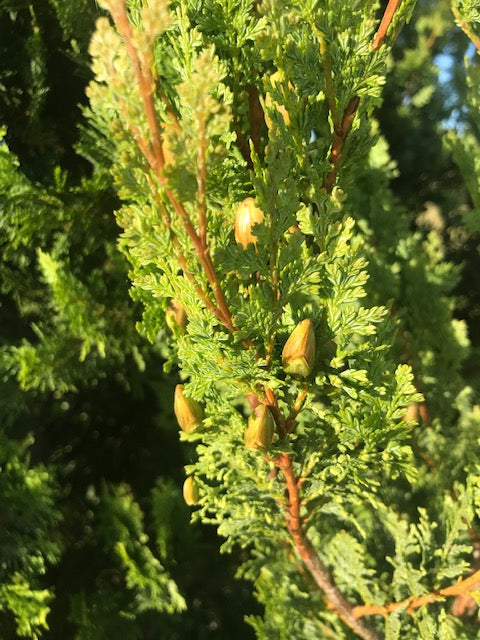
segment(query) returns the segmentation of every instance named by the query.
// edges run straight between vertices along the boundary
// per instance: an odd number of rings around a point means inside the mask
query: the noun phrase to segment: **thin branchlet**
[[[188,213],[183,205],[168,187],[163,171],[165,164],[161,132],[156,113],[154,98],[154,81],[152,77],[146,75],[139,56],[134,44],[132,31],[124,1],[112,5],[112,16],[123,39],[133,66],[142,101],[142,105],[151,135],[152,154],[148,149],[148,145],[139,137],[138,132],[134,137],[161,185],[172,207],[181,220],[188,235],[194,246],[197,258],[204,270],[211,289],[216,302],[216,306],[206,305],[228,329],[232,333],[236,331],[231,313],[213,264],[206,241],[206,212],[205,185],[199,189],[200,197],[199,206],[200,210],[199,233],[197,233]],[[206,158],[199,166],[200,174],[199,179],[205,182],[206,178]],[[254,344],[249,340],[243,340],[244,345],[249,348]],[[166,106],[169,113],[174,111]],[[206,153],[205,146],[202,155]],[[201,299],[205,301],[203,294]],[[167,99],[163,98],[165,104]]]
[[[329,108],[334,125],[334,129],[332,145],[329,160],[331,164],[331,168],[325,177],[323,185],[326,191],[330,193],[334,187],[341,164],[341,155],[360,103],[360,99],[357,95],[351,97],[339,121],[337,113],[336,101],[331,74],[331,70],[327,63],[325,70],[325,76]],[[388,31],[396,12],[401,4],[402,0],[390,0],[387,6],[377,31],[372,42],[371,47],[374,51],[378,50],[383,44]],[[318,31],[321,45],[321,52],[323,57],[327,62],[330,60],[326,44],[322,34]]]
[[[480,571],[475,571],[474,573],[450,586],[419,596],[411,596],[403,601],[388,603],[384,605],[364,605],[353,607],[353,615],[358,619],[366,616],[375,615],[379,615],[386,616],[403,607],[408,613],[412,613],[416,609],[429,604],[444,600],[447,597],[460,596],[464,596],[478,590],[480,583]]]

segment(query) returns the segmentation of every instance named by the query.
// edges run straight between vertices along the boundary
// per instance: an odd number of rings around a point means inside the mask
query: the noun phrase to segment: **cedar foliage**
[[[248,622],[258,638],[475,638],[478,632],[474,602],[479,499],[477,370],[465,320],[476,319],[475,301],[456,316],[453,290],[465,291],[478,237],[478,76],[474,55],[466,65],[467,93],[459,77],[450,112],[444,110],[434,55],[445,50],[460,58],[471,40],[478,47],[478,8],[474,2],[437,3],[391,2],[385,7],[362,0],[227,2],[112,0],[85,4],[81,23],[67,0],[9,6],[2,20],[20,22],[30,45],[21,72],[35,80],[24,93],[30,127],[42,119],[42,99],[48,92],[48,39],[39,17],[55,20],[55,42],[87,79],[86,48],[94,16],[101,12],[90,46],[93,75],[75,152],[69,137],[47,118],[41,166],[33,166],[30,148],[11,124],[1,148],[2,303],[7,315],[2,350],[2,506],[6,521],[0,599],[8,637],[144,638],[230,635],[217,602],[207,624],[190,613],[203,587],[205,607],[213,591],[197,560],[206,548],[199,529],[186,527],[186,507],[179,505],[184,460],[194,521],[216,525],[224,551],[235,553],[239,576],[252,583],[261,611],[244,599]],[[171,416],[176,371],[184,386],[184,413],[195,407],[195,427],[181,431],[182,455]],[[263,214],[252,231],[255,243],[242,243],[234,232],[236,210],[249,197]],[[66,174],[77,153],[90,161],[90,173]],[[431,158],[414,137],[421,133],[436,146]],[[186,311],[187,326],[172,321],[171,306]],[[406,122],[410,135],[404,148],[394,139]],[[453,111],[460,124],[441,139]],[[285,364],[303,352],[306,360],[292,369]],[[463,271],[447,257],[467,256]],[[79,578],[74,572],[92,557],[96,559]],[[238,584],[222,608],[229,614]],[[417,181],[411,189],[402,177],[409,171]],[[315,336],[302,334],[307,319]]]

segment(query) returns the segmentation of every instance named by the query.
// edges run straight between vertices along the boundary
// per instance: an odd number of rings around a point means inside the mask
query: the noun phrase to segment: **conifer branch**
[[[206,223],[203,219],[198,234],[183,204],[178,201],[171,190],[167,188],[166,182],[163,172],[165,161],[163,150],[162,137],[156,114],[153,93],[153,79],[145,76],[143,72],[141,62],[133,41],[132,32],[124,0],[120,0],[112,9],[112,16],[124,41],[129,56],[132,62],[142,101],[144,111],[152,138],[154,158],[152,169],[160,182],[173,208],[182,221],[185,229],[194,246],[197,257],[206,274],[209,284],[214,296],[218,309],[215,314],[232,334],[237,330],[233,323],[233,319],[213,264],[206,242],[202,241],[202,236],[206,237]],[[254,344],[250,340],[244,340],[243,344],[248,348]]]
[[[389,1],[371,46],[372,50],[376,51],[381,47],[387,34],[389,28],[395,14],[395,13],[401,4],[402,0],[389,0]]]
[[[199,238],[205,250],[207,247],[207,216],[206,193],[206,182],[207,176],[206,159],[207,143],[205,125],[203,114],[199,122],[197,157],[197,198],[198,218]]]
[[[325,82],[325,89],[330,115],[333,122],[334,133],[333,138],[329,161],[332,167],[325,177],[323,185],[327,192],[331,192],[336,179],[340,164],[340,157],[345,141],[350,129],[359,104],[360,98],[355,96],[351,98],[344,111],[340,122],[339,117],[333,79],[332,62],[328,50],[324,35],[314,24],[313,26],[318,40],[320,44],[320,52],[323,62]]]
[[[299,491],[299,485],[294,473],[290,456],[286,454],[282,454],[274,460],[275,465],[281,470],[285,478],[288,501],[285,516],[288,530],[292,538],[297,552],[319,588],[323,591],[330,606],[347,625],[351,629],[363,640],[379,640],[378,634],[359,620],[354,614],[354,608],[335,584],[327,569],[319,557],[303,530],[300,514],[301,501]]]
[[[164,204],[159,197],[150,177],[149,179],[150,189],[163,221],[168,230],[177,261],[182,269],[184,275],[193,286],[195,291],[204,304],[207,309],[223,323],[224,319],[221,312],[208,297],[189,270],[187,260],[184,254],[180,243],[176,234],[172,227],[172,222],[168,211]]]
[[[182,250],[181,245],[172,227],[171,219],[163,203],[158,197],[157,191],[151,180],[149,179],[150,188],[165,225],[169,232],[173,248],[177,259],[182,269],[184,274],[192,284],[198,296],[203,302],[208,310],[212,313],[224,324],[226,324],[224,315],[220,309],[212,303],[189,270],[186,258]],[[137,127],[130,124],[129,127],[137,145],[151,168],[154,169],[155,165],[154,159],[150,149],[141,135]],[[125,110],[124,114],[126,123],[128,121]]]
[[[132,31],[127,12],[125,1],[121,0],[120,2],[113,3],[111,7],[112,16],[124,41],[126,49],[132,63],[140,93],[144,112],[152,135],[152,144],[155,160],[154,168],[156,172],[163,169],[165,163],[162,144],[162,138],[157,118],[153,96],[153,79],[145,75],[142,69],[142,65],[136,48],[133,41]]]
[[[333,189],[340,165],[341,155],[346,139],[350,130],[361,99],[357,96],[353,96],[350,100],[346,107],[339,125],[334,127],[334,134],[330,156],[329,160],[332,165],[331,169],[325,177],[323,185],[328,193]]]
[[[358,619],[365,616],[374,615],[380,615],[385,616],[406,605],[406,611],[410,613],[415,609],[420,607],[443,599],[450,596],[467,595],[471,592],[480,589],[480,571],[477,571],[467,578],[459,581],[453,585],[418,597],[412,596],[400,602],[395,602],[384,605],[364,605],[353,607],[353,615]]]
[[[451,0],[451,9],[453,13],[457,26],[462,30],[475,46],[478,52],[480,52],[480,39],[473,31],[468,23],[463,17],[455,4],[455,0]]]
[[[334,92],[328,53],[323,35],[317,29],[317,35],[320,40],[320,47],[323,58],[326,62],[325,69],[326,93],[330,111],[334,125],[334,134],[330,156],[329,160],[332,166],[324,181],[324,187],[327,192],[331,192],[337,176],[340,165],[341,155],[345,142],[351,127],[361,99],[357,96],[353,96],[350,100],[345,109],[340,123],[337,122],[336,109],[336,100]],[[391,23],[396,12],[400,5],[402,0],[390,0],[387,6],[371,46],[372,50],[378,50],[383,43]]]

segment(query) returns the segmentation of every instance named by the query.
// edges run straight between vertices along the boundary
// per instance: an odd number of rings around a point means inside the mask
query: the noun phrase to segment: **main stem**
[[[345,623],[363,640],[380,640],[379,636],[369,626],[357,619],[354,613],[354,608],[335,584],[331,576],[304,532],[300,516],[300,499],[298,483],[293,470],[291,458],[288,454],[282,454],[274,460],[275,465],[282,471],[285,479],[288,496],[288,502],[285,514],[288,530],[294,543],[296,550],[318,587],[322,590],[331,606]]]

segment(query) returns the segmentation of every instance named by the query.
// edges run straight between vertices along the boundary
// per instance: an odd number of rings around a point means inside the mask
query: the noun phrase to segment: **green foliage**
[[[4,346],[4,352],[24,389],[34,388],[66,391],[74,388],[78,379],[84,380],[88,370],[92,382],[98,379],[109,365],[101,360],[122,361],[129,352],[141,358],[137,345],[139,341],[133,330],[133,311],[124,294],[122,271],[124,267],[114,248],[114,229],[104,208],[108,201],[108,195],[101,192],[108,186],[102,178],[93,178],[66,192],[67,178],[57,171],[55,175],[56,183],[53,188],[44,188],[30,181],[18,168],[18,161],[3,143],[1,153],[2,190],[0,195],[2,210],[2,244],[4,259],[1,265],[2,293],[11,297],[24,319],[31,324],[34,335],[30,340],[17,341]],[[50,289],[49,304],[45,305],[45,285]],[[37,268],[43,276],[40,280]],[[80,364],[72,366],[75,360]]]
[[[480,511],[479,427],[476,302],[464,302],[478,242],[478,69],[474,60],[460,64],[469,43],[461,30],[477,44],[478,6],[473,2],[434,3],[406,1],[381,25],[383,2],[304,1],[130,0],[43,1],[39,3],[3,3],[0,27],[22,26],[14,40],[20,53],[14,74],[7,44],[0,70],[0,101],[6,116],[0,149],[0,302],[6,314],[0,344],[0,421],[0,505],[5,522],[0,554],[0,610],[6,638],[121,638],[247,637],[249,632],[227,619],[231,612],[244,616],[258,639],[476,638],[479,621],[460,614],[450,598],[475,590],[461,587],[475,565]],[[82,111],[71,108],[65,126],[75,122],[75,134],[48,117],[50,104],[60,105],[52,65],[61,59],[89,98]],[[313,323],[315,350],[308,344],[308,368],[285,370],[284,344],[304,319]],[[173,425],[172,406],[177,372],[187,397],[202,405],[203,420],[187,433]],[[237,208],[249,196],[264,215],[246,249],[236,238]],[[249,418],[258,404],[265,404],[276,428],[255,451],[244,438]],[[180,490],[183,475],[194,477],[200,495],[189,526]],[[214,525],[231,560],[225,575],[212,552],[218,541],[199,525]],[[447,53],[457,63],[449,81],[441,81],[437,55]],[[261,610],[251,602],[241,580],[250,581]],[[173,308],[185,311],[187,323],[174,323]],[[77,88],[67,95],[70,106],[81,100]],[[232,587],[227,574],[236,569],[239,582]],[[297,333],[297,349],[307,348]]]
[[[252,550],[243,574],[254,580],[266,617],[250,619],[259,637],[344,637],[337,624],[303,575],[292,575],[291,545],[301,551],[282,510],[289,481],[279,460],[290,459],[295,479],[301,478],[301,512],[306,519],[305,533],[350,600],[382,603],[424,593],[464,574],[468,566],[467,522],[472,523],[472,495],[453,483],[465,470],[447,474],[438,446],[442,439],[451,446],[457,418],[453,400],[462,392],[461,365],[469,347],[464,325],[454,319],[448,296],[458,277],[458,269],[445,262],[441,235],[434,230],[427,236],[410,232],[408,215],[389,190],[393,163],[370,115],[379,102],[387,68],[388,45],[372,52],[370,44],[378,24],[370,6],[360,2],[346,10],[344,3],[288,5],[262,3],[257,25],[243,5],[212,5],[203,18],[186,3],[149,33],[136,21],[129,36],[117,2],[106,2],[122,36],[105,21],[99,23],[91,48],[96,79],[89,88],[92,122],[115,143],[113,175],[124,203],[116,217],[123,230],[120,245],[130,262],[134,294],[145,306],[142,330],[153,341],[159,335],[169,342],[167,367],[177,363],[186,381],[185,392],[206,405],[203,427],[181,437],[197,444],[197,461],[186,468],[200,487],[200,506],[194,517],[217,524],[228,551],[236,545]],[[305,380],[282,372],[280,350],[297,324],[306,317],[313,321],[318,345],[314,374]],[[245,396],[250,394],[273,407],[278,432],[266,457],[244,448]],[[232,236],[237,203],[252,192],[265,220],[255,228],[256,244],[243,249]],[[406,409],[424,401],[414,385],[413,366],[439,434],[433,449],[420,429],[412,433],[413,423],[404,419]],[[153,74],[143,69],[143,82],[158,89],[151,103],[132,62],[131,43],[157,38]],[[329,150],[342,131],[354,97],[361,102],[343,151],[345,158],[331,191]],[[188,313],[188,329],[172,336],[165,329],[164,314],[171,299]],[[267,127],[255,122],[251,111],[238,106],[251,86],[259,90]],[[419,88],[410,101],[419,110],[432,100],[434,84]],[[417,455],[427,449],[435,465],[436,489]],[[403,4],[386,37],[411,15],[412,4]],[[419,633],[434,633],[433,619],[423,612],[418,624]],[[403,495],[406,487],[424,500],[412,511]],[[395,614],[388,626],[390,635],[411,623]],[[164,51],[174,52],[173,72],[165,72]],[[456,498],[440,509],[444,494],[455,486]],[[148,120],[152,105],[159,119],[157,134]],[[453,628],[446,619],[439,624],[446,638]],[[344,561],[338,561],[339,544],[349,549]],[[251,129],[250,155],[241,148]],[[412,61],[407,54],[402,67],[410,72]],[[268,594],[279,582],[274,605]],[[138,46],[140,66],[148,54]],[[388,308],[396,310],[389,322]]]
[[[0,611],[13,613],[18,636],[38,639],[42,629],[49,628],[46,619],[50,609],[49,605],[53,595],[49,589],[41,588],[39,579],[45,572],[48,564],[57,561],[61,550],[60,541],[55,533],[59,517],[55,508],[55,489],[54,478],[48,470],[41,467],[30,468],[27,450],[32,441],[17,442],[11,441],[2,435],[0,466],[0,502],[2,506],[2,520],[3,532],[0,547],[2,561],[1,568]]]
[[[105,544],[115,551],[126,574],[126,585],[135,595],[134,607],[136,611],[141,612],[151,609],[170,612],[180,611],[185,608],[185,602],[178,592],[175,584],[168,576],[158,560],[153,554],[147,544],[148,536],[144,533],[142,513],[138,505],[133,499],[127,487],[119,487],[111,488],[105,487],[100,498],[103,507],[100,512],[100,527],[105,538]]]

